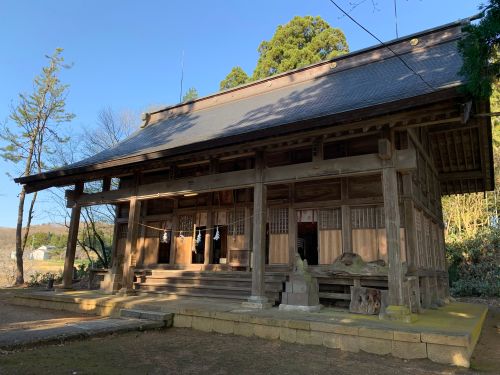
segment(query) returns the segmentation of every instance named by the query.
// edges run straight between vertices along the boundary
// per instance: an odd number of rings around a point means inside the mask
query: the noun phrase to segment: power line
[[[366,32],[376,40],[383,46],[386,48],[403,63],[403,65],[420,78],[421,81],[426,85],[433,91],[436,89],[426,81],[422,76],[422,75],[417,72],[412,68],[389,46],[385,43],[356,20],[347,12],[343,9],[333,0],[329,0],[333,5],[352,21]]]

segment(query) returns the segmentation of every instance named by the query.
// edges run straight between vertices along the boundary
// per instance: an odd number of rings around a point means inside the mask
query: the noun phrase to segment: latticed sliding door
[[[331,264],[342,252],[342,227],[341,212],[340,208],[334,208],[330,209],[319,210],[319,264]]]
[[[388,258],[387,249],[387,238],[386,236],[384,206],[366,206],[362,207],[351,207],[352,245],[353,252],[359,255],[367,262],[380,259],[387,262]],[[400,230],[400,245],[402,261],[406,261],[405,233],[403,227]],[[400,224],[404,223],[404,218],[400,212]]]
[[[159,231],[152,228],[145,227],[144,233],[144,237],[141,238],[138,247],[142,253],[143,257],[143,264],[146,265],[156,264],[158,260],[158,251],[160,235]],[[157,228],[161,228],[161,222],[157,221],[152,222],[146,222],[146,225]]]
[[[269,264],[288,264],[289,260],[288,230],[288,208],[270,208],[268,212],[269,234]]]
[[[387,260],[387,250],[384,211],[383,206],[368,206],[366,207],[355,207],[351,208],[352,244],[353,252],[361,256],[364,261],[373,261],[379,259]]]
[[[174,234],[175,238],[176,249],[175,254],[175,264],[190,264],[192,259],[192,250],[194,235],[193,233],[194,229],[194,215],[180,215],[179,220],[178,231],[180,232]]]
[[[245,249],[245,212],[244,208],[240,208],[228,212],[228,225],[227,242],[227,246],[229,251],[234,250],[241,250]]]

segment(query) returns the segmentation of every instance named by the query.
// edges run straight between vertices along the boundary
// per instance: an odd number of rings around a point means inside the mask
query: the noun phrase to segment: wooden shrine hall
[[[108,204],[116,206],[116,217],[112,261],[102,286],[110,292],[143,292],[239,299],[263,307],[267,302],[278,303],[297,256],[307,261],[309,272],[318,279],[321,303],[349,303],[351,285],[388,291],[388,306],[414,311],[443,303],[448,295],[448,281],[445,257],[441,195],[488,191],[494,188],[490,118],[480,115],[489,112],[489,103],[471,99],[463,94],[464,78],[458,74],[463,62],[457,47],[465,20],[387,42],[389,48],[380,45],[143,115],[141,128],[114,147],[82,161],[52,171],[16,179],[29,193],[56,186],[75,186],[66,192],[67,205],[72,210],[64,273],[64,286],[70,289],[81,206]],[[102,181],[102,192],[86,192],[85,183]]]

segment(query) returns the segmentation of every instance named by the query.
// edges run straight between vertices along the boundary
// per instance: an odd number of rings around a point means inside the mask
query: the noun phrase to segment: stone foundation
[[[471,355],[479,337],[487,311],[486,306],[460,303],[453,303],[437,310],[431,310],[419,315],[418,322],[412,323],[380,320],[375,316],[368,317],[326,308],[317,313],[280,311],[276,308],[261,310],[243,309],[240,303],[217,300],[170,299],[160,296],[154,297],[104,295],[90,292],[57,293],[49,292],[24,292],[16,295],[11,299],[12,303],[36,307],[56,309],[107,316],[116,316],[122,308],[167,312],[174,313],[173,323],[174,327],[190,328],[202,331],[262,338],[306,345],[315,345],[352,352],[362,351],[382,355],[389,354],[402,359],[412,359],[427,358],[434,362],[469,367]]]

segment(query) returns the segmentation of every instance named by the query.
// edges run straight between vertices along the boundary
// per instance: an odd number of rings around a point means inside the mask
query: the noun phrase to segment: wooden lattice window
[[[351,221],[352,229],[368,229],[385,228],[385,219],[384,210],[383,206],[367,206],[365,207],[355,207],[351,208]]]
[[[328,230],[341,229],[342,227],[341,208],[332,208],[334,209],[320,210],[319,213],[319,230]]]
[[[228,215],[228,233],[232,235],[243,235],[245,230],[245,213],[244,209],[238,209],[236,210],[230,211]]]
[[[179,218],[179,231],[181,231],[188,234],[192,232],[194,228],[194,217],[191,215],[180,215]]]
[[[269,218],[268,220],[270,233],[275,234],[281,234],[288,233],[288,208],[270,208],[269,211]]]

